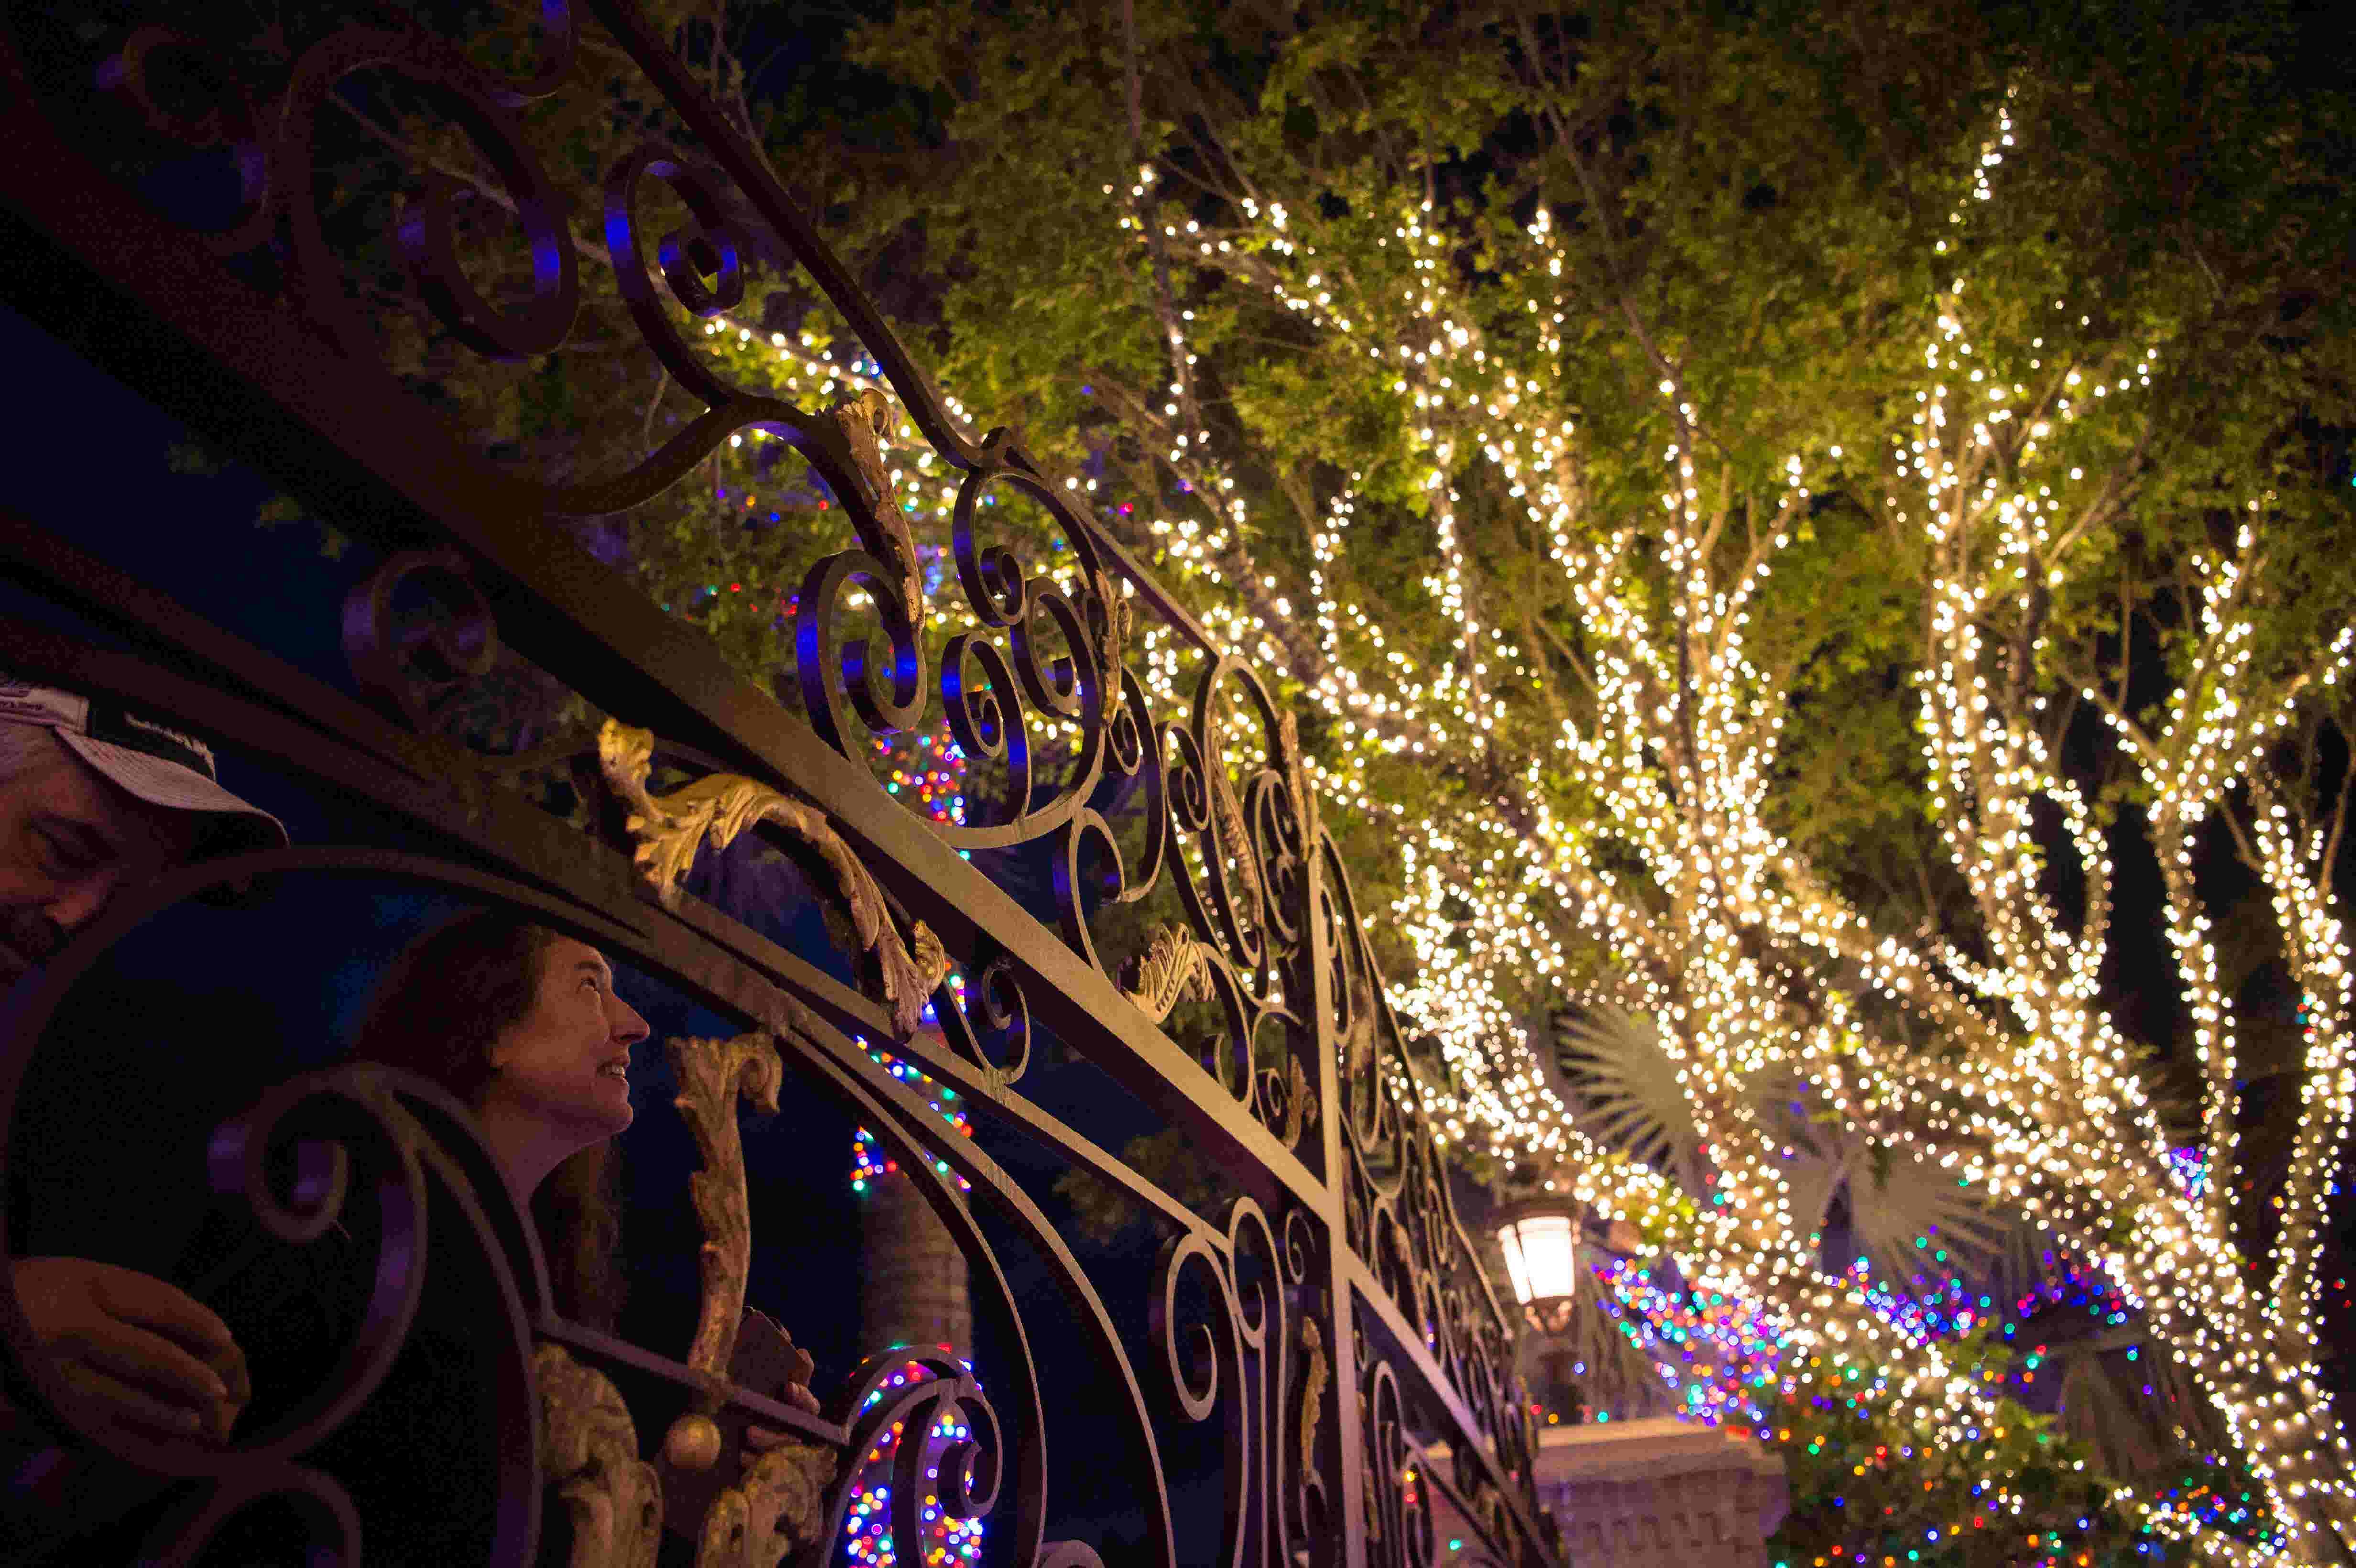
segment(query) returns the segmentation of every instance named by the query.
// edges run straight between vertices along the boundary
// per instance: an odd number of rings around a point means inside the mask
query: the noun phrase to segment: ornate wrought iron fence
[[[518,910],[588,940],[739,1022],[737,1039],[669,1042],[701,1161],[703,1307],[686,1349],[630,1345],[559,1315],[535,1238],[454,1102],[387,1071],[350,1066],[294,1081],[216,1141],[214,1179],[294,1245],[365,1211],[380,1249],[363,1334],[299,1417],[227,1448],[84,1435],[138,1469],[195,1483],[149,1538],[155,1554],[184,1558],[257,1497],[298,1499],[318,1541],[352,1544],[352,1491],[305,1457],[365,1401],[401,1346],[428,1280],[455,1253],[483,1260],[481,1325],[501,1419],[484,1453],[504,1499],[494,1555],[531,1558],[543,1481],[563,1498],[577,1562],[651,1563],[665,1497],[694,1499],[701,1562],[824,1562],[841,1541],[859,1463],[887,1430],[937,1435],[902,1446],[893,1518],[904,1542],[920,1539],[920,1509],[1001,1520],[1001,1560],[1034,1568],[1093,1562],[1089,1549],[1052,1540],[1073,1502],[1057,1495],[1027,1317],[977,1212],[1048,1262],[1098,1384],[1118,1396],[1152,1561],[1176,1561],[1172,1503],[1158,1456],[1173,1429],[1215,1421],[1225,1449],[1223,1562],[1541,1563],[1556,1552],[1530,1490],[1533,1433],[1511,1363],[1512,1334],[1458,1221],[1383,985],[1287,713],[1002,431],[974,434],[937,393],[763,160],[625,0],[547,1],[536,55],[506,73],[418,23],[351,20],[240,47],[177,24],[16,8],[0,48],[0,169],[15,304],[386,555],[343,611],[352,675],[382,712],[269,656],[20,518],[0,524],[7,573],[145,650],[110,652],[26,621],[5,625],[6,660],[23,674],[164,707],[207,738],[369,806],[409,848],[296,848],[189,868],[123,900],[13,996],[0,1102],[12,1101],[46,1020],[97,955],[156,911],[224,882],[303,875],[396,875]],[[452,240],[456,183],[430,173],[394,226],[407,288],[463,352],[525,361],[560,350],[586,294],[614,291],[649,358],[704,411],[603,475],[538,476],[500,460],[391,370],[323,205],[318,149],[330,96],[360,74],[402,85],[470,143],[521,229],[531,277],[517,301],[471,283]],[[953,1358],[883,1358],[809,1416],[734,1377],[751,1236],[734,1107],[792,1083],[849,1106],[928,1194],[1017,1352],[983,1390]],[[730,670],[705,638],[573,544],[565,525],[652,497],[740,432],[790,442],[842,504],[844,547],[810,568],[791,615],[798,711]],[[920,553],[878,457],[898,418],[880,396],[809,411],[730,382],[698,341],[756,265],[798,267],[851,327],[958,488],[948,550],[963,630],[937,644]],[[874,1040],[1151,1212],[1169,1233],[1149,1301],[1108,1300],[1023,1188],[874,1062]],[[1246,1194],[1213,1224],[1025,1094],[1033,1033],[1045,1030],[1205,1148]],[[620,48],[678,126],[605,170],[595,225],[563,210],[520,111],[569,91],[585,26]],[[779,928],[729,916],[680,887],[697,849],[751,831],[798,851],[853,937],[854,987]],[[508,645],[613,719],[518,757],[468,753],[433,732],[433,710]],[[1006,782],[997,809],[945,825],[892,798],[868,765],[873,739],[926,724],[934,698],[959,745]],[[1024,496],[1058,523],[1079,565],[1062,587],[991,539],[990,496]],[[0,1275],[0,1312],[18,1403],[70,1430],[77,1410]],[[142,196],[161,160],[213,156],[234,198],[181,222]],[[1134,657],[1148,617],[1183,650],[1184,701],[1161,714]],[[333,1157],[334,1179],[284,1189],[261,1156],[294,1129]],[[587,807],[569,821],[508,784],[554,769]],[[792,1435],[758,1459],[734,1451],[747,1419]],[[1173,918],[1123,923],[1125,955],[1102,944],[1115,917],[1160,899]],[[1163,1026],[1184,996],[1216,1020],[1183,1040]],[[417,596],[437,607],[423,631],[394,613]],[[650,233],[658,192],[683,226]],[[658,790],[656,754],[692,781]],[[669,1392],[633,1407],[616,1381]]]

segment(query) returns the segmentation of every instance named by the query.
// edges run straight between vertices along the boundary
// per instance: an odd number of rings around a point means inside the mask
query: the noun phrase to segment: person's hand
[[[772,1395],[815,1416],[820,1413],[819,1404],[808,1384],[816,1365],[807,1351],[797,1346],[790,1346],[793,1360],[788,1381]],[[755,1453],[765,1452],[794,1438],[794,1434],[756,1424],[750,1424],[745,1428],[744,1442],[746,1447]]]
[[[19,1301],[35,1334],[57,1360],[68,1384],[99,1401],[105,1416],[144,1435],[226,1439],[251,1393],[242,1354],[226,1324],[204,1305],[162,1279],[121,1266],[69,1256],[18,1260],[14,1277]]]

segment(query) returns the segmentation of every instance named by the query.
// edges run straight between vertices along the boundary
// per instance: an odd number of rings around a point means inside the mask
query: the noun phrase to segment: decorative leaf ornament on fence
[[[895,928],[876,881],[818,812],[773,789],[744,777],[713,774],[659,798],[645,788],[653,746],[652,734],[608,720],[599,733],[599,754],[607,780],[633,811],[625,827],[639,839],[636,858],[660,898],[675,903],[680,880],[703,846],[724,848],[755,823],[776,824],[809,844],[826,861],[866,951],[877,965],[896,1027],[903,1032],[915,1029],[926,997],[944,978],[948,962],[938,940],[919,922],[905,940]]]

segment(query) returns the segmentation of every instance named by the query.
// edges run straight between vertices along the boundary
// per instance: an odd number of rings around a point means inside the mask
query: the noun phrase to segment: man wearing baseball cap
[[[0,667],[0,992],[14,986],[48,960],[115,896],[187,861],[286,844],[278,819],[221,787],[210,749],[163,714],[27,681]],[[17,1295],[34,1331],[58,1358],[70,1381],[102,1399],[111,1417],[154,1433],[226,1435],[238,1408],[239,1353],[227,1327],[209,1308],[166,1281],[135,1270],[79,1257],[20,1258],[14,1266]]]
[[[284,845],[287,837],[278,820],[220,786],[211,750],[165,719],[111,701],[24,682],[0,668],[0,818],[10,835],[0,849],[0,985],[45,959],[119,889],[186,859]]]

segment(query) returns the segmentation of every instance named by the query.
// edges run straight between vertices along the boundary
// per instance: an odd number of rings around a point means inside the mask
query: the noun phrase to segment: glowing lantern
[[[1497,1220],[1497,1232],[1514,1293],[1532,1327],[1543,1334],[1560,1334],[1567,1330],[1576,1285],[1579,1219],[1561,1204],[1543,1200],[1507,1208]]]

